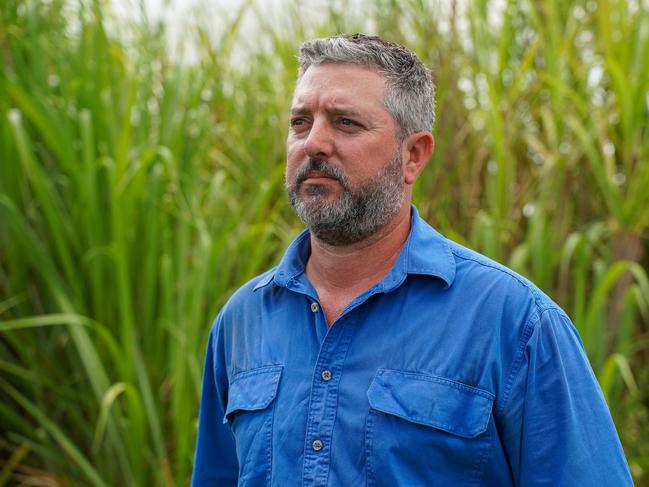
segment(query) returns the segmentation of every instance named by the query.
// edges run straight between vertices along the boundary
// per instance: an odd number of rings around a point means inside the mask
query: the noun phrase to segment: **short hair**
[[[414,132],[423,131],[432,131],[435,119],[435,91],[430,71],[414,53],[400,45],[385,40],[377,36],[370,36],[358,33],[353,35],[345,34],[306,41],[300,46],[299,63],[299,79],[311,65],[327,63],[347,63],[367,66],[371,69],[375,69],[386,79],[386,92],[383,102],[385,108],[392,116],[396,124],[398,140],[402,140]]]

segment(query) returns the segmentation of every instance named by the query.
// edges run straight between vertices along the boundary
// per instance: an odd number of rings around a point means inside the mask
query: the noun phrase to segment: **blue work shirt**
[[[444,238],[419,217],[413,206],[410,235],[392,269],[384,279],[352,301],[329,329],[315,291],[304,273],[310,250],[310,235],[305,230],[287,250],[279,265],[240,288],[219,313],[209,336],[204,375],[193,486],[387,486],[615,486],[632,485],[629,470],[610,415],[575,328],[562,310],[526,279],[487,258]]]

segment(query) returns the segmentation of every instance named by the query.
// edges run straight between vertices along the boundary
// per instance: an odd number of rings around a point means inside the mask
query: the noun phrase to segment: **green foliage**
[[[279,19],[261,12],[254,2],[245,2],[214,36],[207,20],[197,19],[187,40],[195,50],[195,64],[172,58],[163,24],[118,25],[103,2],[78,3],[8,0],[0,4],[0,276],[0,459],[0,483],[71,485],[187,485],[191,468],[204,346],[210,320],[234,289],[275,262],[300,227],[283,196],[284,142],[299,43],[306,38],[360,30],[375,32],[413,48],[433,70],[438,90],[435,155],[415,188],[415,201],[424,215],[448,236],[493,257],[529,277],[566,308],[578,328],[621,435],[638,486],[649,482],[649,290],[647,242],[649,219],[649,12],[646,2],[616,0],[435,2],[422,0],[331,3],[314,22],[303,21],[307,3],[288,2]],[[242,27],[250,17],[256,22],[253,36]]]

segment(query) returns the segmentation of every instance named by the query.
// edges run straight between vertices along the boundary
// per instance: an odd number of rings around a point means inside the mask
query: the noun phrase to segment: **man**
[[[482,256],[445,239],[422,220],[411,203],[412,186],[433,152],[434,94],[430,74],[412,52],[381,39],[357,34],[310,41],[301,46],[299,77],[293,99],[287,145],[286,187],[291,203],[308,228],[291,244],[279,265],[240,288],[219,313],[210,334],[205,367],[193,485],[198,486],[515,486],[632,486],[628,468],[607,407],[574,327],[561,309],[524,278]]]

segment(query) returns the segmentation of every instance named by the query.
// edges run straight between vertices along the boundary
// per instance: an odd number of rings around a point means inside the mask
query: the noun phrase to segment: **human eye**
[[[361,127],[360,123],[348,117],[340,117],[338,120],[338,124],[342,127],[347,130],[352,130],[357,129]]]
[[[299,132],[305,130],[308,122],[304,117],[291,117],[289,123],[291,131],[292,130],[296,132]]]

